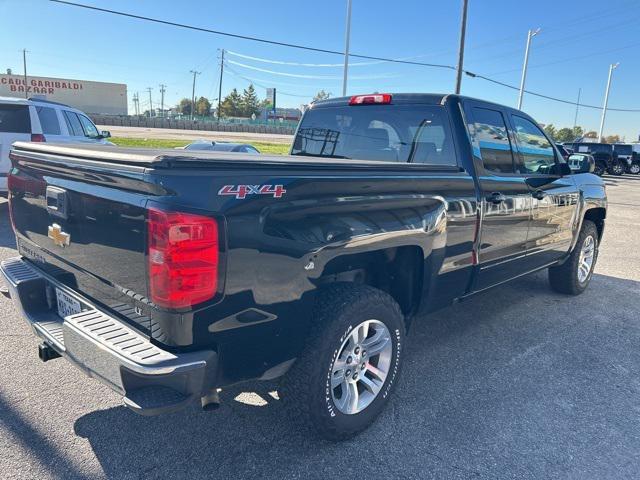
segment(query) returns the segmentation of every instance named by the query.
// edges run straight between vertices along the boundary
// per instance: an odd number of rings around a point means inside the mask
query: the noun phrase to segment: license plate
[[[60,317],[64,318],[70,315],[76,314],[81,312],[81,306],[79,302],[70,296],[60,289],[56,288],[57,310]]]

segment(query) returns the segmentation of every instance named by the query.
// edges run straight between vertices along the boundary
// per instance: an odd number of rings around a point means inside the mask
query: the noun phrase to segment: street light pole
[[[27,69],[26,54],[27,50],[23,48],[23,59],[24,79],[24,86],[25,98],[28,98],[28,92],[27,73]]]
[[[461,24],[459,46],[459,50],[456,81],[455,92],[457,94],[459,94],[461,90],[461,85],[463,69],[464,51],[465,46],[466,28],[467,18],[468,4],[468,0],[463,0]]]
[[[346,19],[345,42],[344,65],[343,80],[342,95],[346,96],[347,85],[349,56],[350,38],[351,17],[352,5],[352,0],[347,0],[347,14]]]
[[[608,100],[610,91],[613,70],[619,66],[619,63],[615,63],[610,65],[606,90],[604,99],[604,103],[602,113],[600,125],[598,137],[599,141],[602,141],[606,114],[608,104]]]
[[[540,32],[540,28],[534,30],[529,30],[528,33],[522,74],[517,107],[519,109],[521,109],[522,105],[524,91],[526,79],[530,48],[531,39],[535,36]]]
[[[195,103],[195,91],[196,75],[200,74],[202,72],[198,72],[194,70],[190,70],[190,71],[193,75],[192,97],[191,106],[191,121],[195,120],[194,119]]]

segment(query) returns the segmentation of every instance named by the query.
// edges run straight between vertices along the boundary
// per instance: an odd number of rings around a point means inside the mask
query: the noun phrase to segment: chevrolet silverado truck
[[[19,256],[2,262],[1,270],[16,305],[41,341],[39,355],[45,361],[61,356],[122,395],[126,407],[145,415],[174,411],[194,401],[214,406],[219,389],[245,380],[281,380],[280,397],[301,420],[328,439],[345,439],[368,427],[382,410],[397,384],[407,347],[405,335],[412,322],[425,320],[425,314],[534,271],[547,269],[552,289],[572,296],[584,292],[593,274],[604,229],[607,205],[604,185],[589,163],[573,173],[548,137],[531,117],[512,108],[456,95],[414,94],[371,94],[316,102],[304,113],[288,156],[15,142],[11,153],[10,210]]]

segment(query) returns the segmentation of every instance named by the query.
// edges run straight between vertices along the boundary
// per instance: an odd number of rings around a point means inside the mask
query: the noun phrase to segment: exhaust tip
[[[220,390],[216,388],[210,390],[207,394],[201,397],[201,406],[204,411],[208,411],[217,410],[220,406],[221,403],[219,393]]]
[[[38,346],[38,355],[41,361],[44,362],[58,358],[62,357],[55,349],[46,343],[43,343]]]

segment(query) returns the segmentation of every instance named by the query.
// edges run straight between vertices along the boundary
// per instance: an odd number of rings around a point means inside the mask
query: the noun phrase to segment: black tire
[[[584,220],[576,245],[568,258],[562,265],[548,268],[549,280],[552,289],[560,293],[571,295],[578,295],[584,292],[588,285],[592,277],[597,262],[599,242],[598,237],[598,232],[595,224],[589,220]],[[592,237],[594,244],[594,254],[592,264],[589,272],[584,281],[580,281],[578,271],[580,265],[581,249],[588,237]]]
[[[372,287],[347,283],[337,283],[327,287],[320,293],[307,346],[281,384],[282,398],[297,421],[304,423],[326,439],[336,441],[351,438],[371,425],[384,408],[398,380],[405,339],[404,317],[394,299],[386,293]],[[388,330],[392,349],[387,376],[379,391],[369,405],[358,413],[346,414],[341,412],[332,397],[331,380],[334,369],[334,362],[343,349],[343,344],[363,321],[372,320],[381,321]],[[359,359],[355,367],[360,366]]]
[[[606,171],[607,169],[606,164],[600,161],[596,161],[595,163],[594,174],[599,176],[602,177]]]
[[[615,160],[617,161],[612,162],[612,163],[609,169],[609,173],[616,176],[620,176],[624,174],[625,172],[625,166],[622,162]]]

